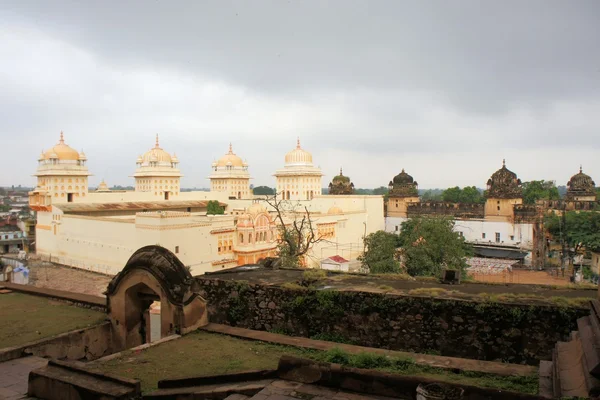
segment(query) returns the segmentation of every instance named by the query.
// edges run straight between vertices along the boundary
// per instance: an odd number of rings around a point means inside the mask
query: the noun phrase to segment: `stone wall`
[[[200,278],[201,294],[208,302],[209,318],[211,322],[327,340],[342,341],[365,346],[485,360],[498,360],[514,363],[536,364],[541,360],[549,360],[555,343],[566,339],[570,332],[576,329],[576,319],[589,313],[587,309],[566,308],[543,305],[509,304],[393,295],[378,293],[346,291],[287,289],[275,286],[249,284],[242,281],[230,281]]]
[[[482,219],[485,217],[484,208],[484,204],[456,203],[432,201],[425,201],[427,202],[409,203],[407,205],[407,216],[410,218],[421,216],[435,215],[437,216],[442,215],[451,216],[455,218],[465,218]]]

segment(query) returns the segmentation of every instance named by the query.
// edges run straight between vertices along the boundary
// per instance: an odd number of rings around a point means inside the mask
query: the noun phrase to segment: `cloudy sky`
[[[207,187],[211,161],[225,153],[231,141],[235,152],[249,162],[254,185],[274,185],[273,171],[282,167],[285,153],[294,148],[297,136],[325,172],[324,187],[342,165],[357,187],[383,186],[404,167],[425,188],[473,185],[482,187],[506,157],[507,165],[524,180],[551,179],[563,185],[582,163],[584,170],[600,183],[600,4],[597,0],[431,1],[301,1],[297,0],[249,1],[130,1],[4,0],[0,2],[0,135],[3,157],[0,184],[32,185],[38,153],[56,143],[62,129],[68,144],[88,155],[92,187],[104,177],[109,184],[132,184],[136,157],[151,148],[158,132],[162,147],[180,157],[184,187]]]

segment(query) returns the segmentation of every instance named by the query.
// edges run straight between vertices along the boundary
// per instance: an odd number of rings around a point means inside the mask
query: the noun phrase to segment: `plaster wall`
[[[486,200],[484,212],[485,212],[485,219],[492,221],[512,221],[514,212],[513,206],[519,204],[523,204],[522,199],[505,199],[491,198]]]

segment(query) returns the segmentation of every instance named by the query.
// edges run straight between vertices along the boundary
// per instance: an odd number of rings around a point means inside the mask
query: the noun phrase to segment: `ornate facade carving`
[[[522,198],[522,183],[515,173],[507,169],[505,163],[504,159],[502,168],[496,171],[487,182],[486,198],[507,199],[515,199]]]

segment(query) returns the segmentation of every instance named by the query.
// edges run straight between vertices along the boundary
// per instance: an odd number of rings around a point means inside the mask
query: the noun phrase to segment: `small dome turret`
[[[407,173],[403,168],[401,172],[392,179],[389,183],[389,192],[390,196],[395,197],[414,197],[418,196],[418,183],[414,180],[412,176]]]
[[[505,160],[503,160],[502,168],[496,171],[487,182],[486,198],[496,198],[509,199],[522,198],[522,183],[515,173],[507,169],[506,166]]]
[[[334,177],[329,185],[329,194],[334,195],[347,195],[354,194],[354,185],[351,181],[349,177],[343,175],[342,167],[340,169],[340,173]]]
[[[569,200],[578,200],[582,197],[596,200],[596,194],[595,183],[591,177],[583,172],[581,165],[579,172],[571,177],[567,184],[567,193],[566,198]]]
[[[302,165],[313,166],[313,161],[312,154],[305,150],[301,148],[300,141],[298,137],[297,141],[297,145],[295,149],[287,153],[285,157],[285,165]]]

